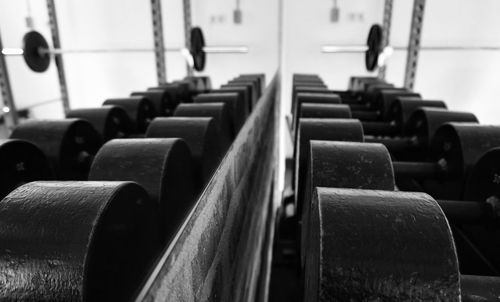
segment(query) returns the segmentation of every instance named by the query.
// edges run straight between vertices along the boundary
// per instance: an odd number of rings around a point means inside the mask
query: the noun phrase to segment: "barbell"
[[[324,45],[320,48],[322,53],[365,53],[365,66],[368,71],[372,71],[376,69],[376,67],[383,64],[379,64],[379,61],[385,61],[385,59],[391,56],[393,51],[407,51],[409,46],[391,46],[389,45],[384,47],[382,44],[383,38],[383,27],[377,24],[373,24],[370,28],[366,45]],[[500,51],[500,46],[446,46],[419,46],[418,49],[432,51]]]
[[[154,52],[153,48],[124,48],[108,49],[104,48],[88,49],[72,49],[50,48],[47,41],[42,34],[36,31],[30,31],[23,36],[23,48],[3,48],[0,53],[4,56],[22,56],[30,69],[36,72],[43,72],[47,70],[50,64],[51,59],[51,55],[73,54],[82,53],[117,53],[122,52],[126,53],[149,52]],[[197,71],[203,71],[205,67],[207,53],[214,54],[232,53],[236,54],[241,53],[241,54],[248,53],[248,47],[244,46],[206,46],[203,32],[200,27],[193,27],[190,32],[190,49],[180,47],[176,48],[165,48],[164,52],[179,52],[185,56],[189,64]]]

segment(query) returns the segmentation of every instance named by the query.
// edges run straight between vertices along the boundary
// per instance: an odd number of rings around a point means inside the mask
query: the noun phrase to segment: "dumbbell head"
[[[121,138],[126,137],[133,132],[133,126],[129,117],[123,108],[118,106],[104,106],[96,108],[84,108],[71,110],[66,113],[66,118],[79,118],[90,122],[99,133],[104,141],[108,141],[115,138]]]
[[[151,200],[159,205],[160,231],[165,242],[172,238],[184,219],[194,200],[194,186],[193,173],[191,165],[191,154],[187,145],[183,140],[175,138],[164,139],[152,138],[144,138],[142,139],[116,139],[104,144],[96,155],[89,174],[89,180],[110,181],[134,181],[146,189]]]
[[[315,140],[355,141],[359,142],[363,142],[363,131],[361,125],[358,120],[350,119],[317,119],[301,118],[299,124],[294,152],[295,165],[294,170],[294,186],[296,194],[296,210],[299,214],[301,212],[300,206],[297,202],[298,199],[301,199],[304,193],[304,179],[299,177],[306,173],[306,165],[308,161],[308,157],[310,146],[310,141]]]
[[[169,98],[171,98],[170,94],[165,90],[157,89],[158,90],[140,91],[131,93],[131,96],[140,96],[148,99],[153,106],[157,115],[160,116],[168,116],[172,115],[172,110],[171,105],[174,101]]]
[[[500,212],[500,208],[498,208],[500,201],[500,148],[497,147],[489,150],[484,154],[481,157],[470,171],[464,190],[464,194],[463,196],[464,200],[471,200],[492,203]]]
[[[237,93],[240,99],[244,99],[245,107],[247,114],[249,114],[252,110],[254,106],[252,97],[251,96],[251,88],[248,86],[222,86],[218,89],[215,89],[209,92],[212,94],[223,93]]]
[[[479,122],[474,114],[467,112],[451,111],[441,108],[435,108],[423,107],[414,111],[403,128],[403,135],[416,137],[419,143],[426,148],[428,148],[430,141],[439,127],[445,123],[450,122],[478,123]]]
[[[46,155],[51,164],[58,179],[67,180],[83,180],[87,178],[88,173],[93,157],[101,145],[101,137],[89,122],[79,119],[65,119],[63,120],[35,120],[27,121],[17,126],[12,133],[10,138],[25,140],[34,144]]]
[[[228,109],[227,105],[223,103],[195,103],[191,104],[180,104],[176,109],[173,116],[182,117],[212,117],[214,120],[214,122],[217,126],[218,132],[220,136],[222,147],[224,152],[228,149],[232,142],[234,138],[233,128],[232,123]]]
[[[146,138],[182,138],[188,145],[192,155],[194,173],[197,181],[197,189],[200,190],[209,180],[222,158],[222,149],[219,134],[217,131],[217,127],[212,118],[198,117],[199,118],[175,117],[168,118],[156,118],[150,125],[146,133]]]
[[[31,182],[16,189],[0,202],[0,218],[3,226],[0,230],[1,260],[3,273],[11,274],[0,292],[0,300],[96,301],[132,300],[134,292],[140,285],[159,251],[157,226],[156,206],[149,199],[146,192],[136,184],[128,182]]]
[[[349,106],[344,104],[334,104],[312,103],[302,103],[300,110],[300,118],[337,118],[348,119],[352,118],[351,110]]]
[[[307,165],[306,172],[297,176],[305,182],[304,194],[298,197],[298,214],[302,221],[301,238],[301,263],[304,264],[306,252],[305,249],[305,244],[307,240],[309,224],[309,218],[311,210],[311,197],[315,187],[332,187],[379,190],[387,190],[391,191],[395,189],[395,185],[393,171],[389,154],[384,146],[380,144],[343,142],[337,141],[311,141],[307,156],[308,160]]]
[[[431,153],[435,160],[445,160],[448,170],[448,174],[451,179],[463,179],[466,173],[486,151],[492,148],[500,146],[500,126],[482,125],[470,123],[446,123],[437,130],[431,142]]]
[[[22,184],[37,180],[49,180],[53,178],[52,170],[48,161],[42,151],[33,144],[23,140],[11,139],[0,140],[0,200],[16,188]]]
[[[438,298],[444,300],[457,300],[460,295],[460,286],[458,260],[450,228],[442,211],[436,202],[428,195],[421,193],[412,193],[345,189],[319,188],[315,191],[311,221],[311,225],[307,245],[305,297],[305,301],[360,300],[380,299],[385,300],[430,300]]]
[[[408,120],[415,110],[421,107],[428,107],[446,109],[446,104],[442,101],[427,100],[423,100],[419,97],[409,96],[398,96],[394,101],[391,106],[389,110],[388,120],[394,121],[396,125],[402,127],[407,124]]]
[[[226,104],[230,113],[233,127],[233,132],[236,136],[244,124],[248,114],[248,104],[246,103],[244,95],[236,92],[224,92],[222,93],[218,92],[216,93],[200,94],[194,98],[194,103],[208,103],[221,102]]]
[[[151,121],[157,114],[152,103],[147,98],[140,96],[132,96],[134,97],[124,98],[109,99],[104,102],[103,105],[114,105],[122,107],[127,113],[134,126],[134,133],[144,133],[146,129]]]
[[[392,104],[396,101],[397,98],[403,96],[417,98],[421,98],[420,94],[404,90],[402,91],[391,89],[382,89],[377,92],[373,103],[371,103],[371,108],[376,109],[380,111],[381,119],[383,120],[387,120],[390,118],[391,108]]]

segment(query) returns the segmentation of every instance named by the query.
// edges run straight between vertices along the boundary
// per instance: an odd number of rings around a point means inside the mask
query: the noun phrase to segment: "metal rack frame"
[[[152,23],[153,27],[154,43],[154,49],[156,65],[157,79],[159,85],[166,84],[167,80],[166,71],[166,57],[165,53],[163,27],[161,5],[161,0],[151,0]]]
[[[393,0],[385,0],[384,4],[383,23],[383,38],[382,47],[384,48],[389,45],[389,39],[391,28],[392,15],[393,5]],[[386,73],[386,66],[383,66],[379,68],[378,73],[378,78],[383,79],[385,79]]]
[[[411,25],[409,38],[407,59],[405,73],[404,86],[409,89],[413,89],[415,82],[418,60],[420,48],[421,36],[423,24],[423,19],[425,8],[426,0],[414,0]]]

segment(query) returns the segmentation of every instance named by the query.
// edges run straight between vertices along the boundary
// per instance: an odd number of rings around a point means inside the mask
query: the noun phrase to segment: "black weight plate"
[[[381,51],[382,46],[383,32],[382,28],[379,24],[375,24],[371,26],[368,37],[367,42],[368,49],[365,54],[365,66],[368,71],[373,71],[377,67],[378,61],[378,57]]]
[[[205,117],[160,117],[154,119],[149,126],[146,133],[146,138],[181,138],[187,143],[192,155],[192,164],[194,171],[197,191],[201,190],[211,177],[223,156],[220,134],[213,118]]]
[[[34,145],[26,141],[14,139],[2,139],[0,142],[0,199],[4,198],[9,193],[19,186],[25,183],[37,180],[46,180],[53,179],[52,171],[49,163],[42,151]]]
[[[317,188],[314,194],[311,218],[311,227],[307,243],[304,302],[341,301],[424,301],[428,300],[457,301],[460,295],[460,282],[458,261],[450,227],[441,209],[435,200],[423,193],[396,192],[329,188]]]
[[[50,47],[45,39],[39,32],[35,31],[30,31],[24,35],[23,40],[23,56],[26,63],[30,69],[36,72],[43,72],[47,70],[50,64],[50,54],[40,54],[39,50],[42,48],[47,49]]]
[[[116,106],[101,106],[103,107],[91,108],[85,108],[70,110],[66,115],[67,118],[80,118],[89,121],[99,133],[105,142],[117,138],[121,138],[128,137],[133,131],[133,124],[126,112],[122,107]]]
[[[153,104],[148,98],[141,96],[133,96],[126,98],[107,99],[102,105],[113,105],[122,107],[127,113],[130,119],[134,125],[134,131],[137,133],[144,133],[152,119],[156,117],[157,113],[155,108]]]
[[[168,243],[173,237],[189,211],[194,200],[193,177],[191,162],[191,154],[187,145],[183,140],[176,138],[142,138],[140,139],[115,139],[105,144],[96,155],[89,174],[89,180],[108,181],[115,181],[119,180],[134,181],[146,189],[152,201],[158,204],[158,213],[160,217],[160,230],[162,244]]]
[[[53,168],[57,178],[61,180],[86,180],[93,157],[101,146],[101,138],[99,134],[91,124],[85,120],[71,118],[73,119],[53,120],[30,120],[20,124],[15,128],[10,137],[17,139],[22,139],[30,142],[37,146],[47,157]]]
[[[206,59],[206,54],[204,50],[205,44],[204,36],[201,28],[197,27],[192,27],[190,35],[191,43],[191,47],[190,52],[193,58],[194,62],[194,69],[197,71],[203,71],[205,67]]]
[[[2,223],[0,230],[0,260],[2,272],[9,277],[2,277],[2,286],[0,292],[0,300],[5,301],[129,301],[146,276],[151,265],[159,252],[157,208],[149,199],[146,192],[139,185],[129,182],[107,182],[59,181],[57,182],[32,182],[19,187],[0,202],[0,219]]]

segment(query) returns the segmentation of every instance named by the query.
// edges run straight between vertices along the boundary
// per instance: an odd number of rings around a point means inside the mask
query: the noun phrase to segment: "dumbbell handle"
[[[361,121],[363,129],[365,135],[387,135],[389,136],[398,134],[398,130],[399,130],[397,126],[389,122],[364,121]]]
[[[498,301],[500,294],[500,277],[492,276],[460,275],[461,299],[462,302],[483,301]]]
[[[449,220],[456,223],[480,223],[484,221],[496,217],[493,211],[493,207],[489,203],[476,201],[466,201],[444,200],[438,200],[438,203]]]
[[[446,172],[445,168],[440,164],[436,162],[399,162],[395,161],[397,162],[393,162],[393,167],[394,173],[396,177],[406,178],[419,179],[427,178],[442,175]]]
[[[353,110],[351,106],[351,114],[352,118],[358,119],[362,121],[377,121],[380,117],[380,116],[379,112],[375,111],[354,110]]]
[[[365,142],[374,143],[380,143],[386,146],[387,149],[391,152],[401,152],[415,149],[421,146],[419,141],[414,138],[405,137],[393,138],[379,138],[365,137]]]

